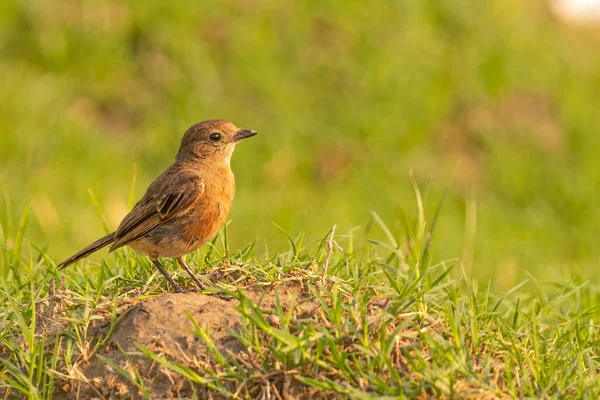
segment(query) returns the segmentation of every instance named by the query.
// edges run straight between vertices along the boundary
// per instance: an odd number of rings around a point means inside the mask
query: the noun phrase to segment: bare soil
[[[126,310],[112,333],[106,346],[91,357],[90,361],[77,367],[76,379],[59,383],[54,395],[54,399],[104,399],[144,398],[135,385],[109,365],[103,358],[117,365],[134,376],[136,369],[153,399],[192,398],[219,398],[219,396],[208,392],[200,386],[193,387],[183,376],[168,370],[141,354],[137,343],[168,359],[188,366],[197,372],[209,367],[213,361],[204,341],[193,333],[196,329],[186,312],[190,314],[209,335],[217,349],[223,354],[237,354],[246,350],[233,334],[242,327],[242,317],[236,309],[238,301],[195,293],[177,294],[167,294],[143,300]],[[244,294],[265,309],[274,307],[276,291],[284,308],[304,303],[309,308],[314,307],[314,302],[309,299],[305,290],[297,286],[278,285],[277,289],[253,291]]]

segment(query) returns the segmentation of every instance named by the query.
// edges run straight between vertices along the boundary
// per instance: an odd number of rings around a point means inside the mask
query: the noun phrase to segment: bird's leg
[[[204,286],[195,275],[193,271],[191,269],[185,262],[185,256],[182,256],[177,258],[177,262],[181,265],[194,281],[196,284],[200,289],[200,290],[204,290],[205,288]]]
[[[151,258],[152,263],[155,265],[168,281],[176,292],[181,293],[186,291],[178,284],[169,275],[160,263],[157,258]]]

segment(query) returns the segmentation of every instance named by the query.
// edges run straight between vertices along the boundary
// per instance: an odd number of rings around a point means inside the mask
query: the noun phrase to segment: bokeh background
[[[238,146],[232,164],[239,185],[228,232],[232,248],[240,248],[258,237],[261,248],[286,250],[286,239],[273,222],[295,236],[305,225],[310,240],[324,236],[334,223],[341,235],[358,226],[355,235],[362,236],[374,210],[391,228],[401,232],[403,213],[413,215],[415,203],[408,172],[411,168],[424,194],[429,219],[447,187],[448,194],[433,241],[437,259],[461,258],[467,272],[502,289],[517,283],[527,272],[544,279],[550,271],[576,273],[597,282],[600,185],[600,34],[590,12],[582,24],[560,14],[547,1],[495,0],[480,1],[398,0],[284,2],[277,0],[176,1],[140,1],[10,0],[0,2],[0,181],[4,194],[0,202],[0,222],[5,236],[14,235],[24,206],[31,201],[32,216],[26,238],[59,260],[105,233],[89,190],[94,193],[109,228],[113,229],[146,187],[173,159],[183,132],[194,122],[221,117],[262,134]],[[134,174],[137,178],[133,195],[131,190]]]

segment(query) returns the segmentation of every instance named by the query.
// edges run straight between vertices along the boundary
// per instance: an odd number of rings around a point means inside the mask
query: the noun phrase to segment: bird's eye
[[[212,133],[211,135],[210,133],[209,139],[213,142],[219,142],[221,139],[221,134],[217,133]]]

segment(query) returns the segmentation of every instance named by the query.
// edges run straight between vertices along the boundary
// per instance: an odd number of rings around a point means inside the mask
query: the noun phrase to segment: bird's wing
[[[204,191],[204,183],[198,175],[179,173],[159,178],[151,185],[142,199],[137,203],[129,214],[124,218],[115,234],[115,240],[110,249],[110,252],[129,243],[145,235],[157,227],[162,225],[175,217],[184,213],[197,201]]]

